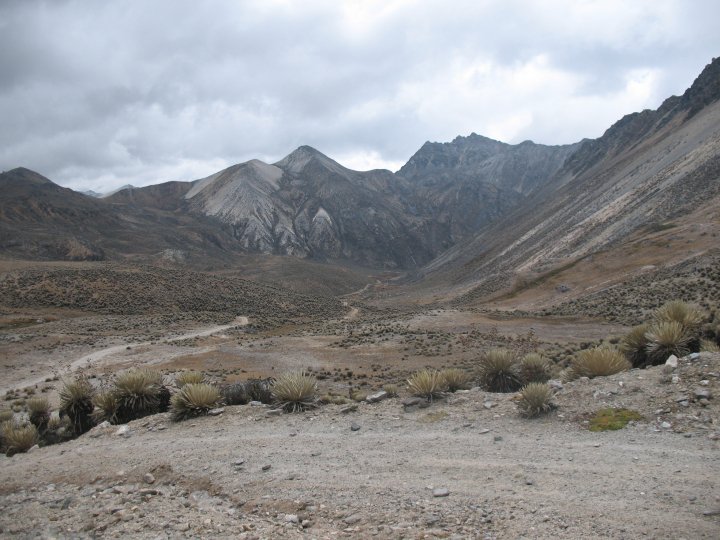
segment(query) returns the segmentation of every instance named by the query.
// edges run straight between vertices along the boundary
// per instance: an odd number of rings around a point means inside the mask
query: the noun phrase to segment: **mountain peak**
[[[323,166],[336,172],[341,172],[345,169],[338,163],[321,152],[310,146],[304,145],[298,148],[281,160],[273,164],[288,172],[297,174],[303,170],[311,161],[319,161]]]
[[[36,185],[55,185],[52,181],[36,172],[24,167],[18,167],[0,174],[0,179],[9,182],[11,181],[16,182],[23,182]]]

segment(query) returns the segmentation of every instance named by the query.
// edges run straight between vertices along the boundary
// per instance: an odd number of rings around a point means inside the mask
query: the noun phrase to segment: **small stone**
[[[525,482],[525,484],[530,486],[533,485],[534,485],[534,481],[530,479],[526,479]]]
[[[345,414],[356,411],[358,409],[358,405],[356,404],[351,404],[349,405],[344,406],[340,409],[340,413]]]
[[[312,526],[312,522],[310,520],[306,519],[304,519],[303,521],[302,519],[301,526],[304,528],[309,528]]]
[[[207,414],[210,416],[218,416],[224,413],[226,408],[222,407],[218,407],[220,408],[216,408],[209,410]]]
[[[122,425],[116,430],[115,435],[117,436],[121,436],[127,438],[131,436],[131,431],[128,425]]]
[[[670,355],[667,359],[665,363],[666,366],[669,366],[674,369],[677,368],[678,364],[678,360],[677,356],[673,355]]]
[[[185,532],[189,530],[190,529],[190,525],[188,522],[184,522],[179,524],[175,526],[175,530],[179,532]]]
[[[251,401],[247,404],[250,406],[255,407],[262,407],[263,405],[263,403],[259,401]]]
[[[291,523],[298,524],[300,521],[297,515],[293,514],[286,514],[284,518],[285,522]]]
[[[416,397],[412,397],[406,399],[402,401],[402,405],[405,407],[411,407],[419,405],[422,401],[421,398]]]
[[[497,404],[492,401],[488,400],[483,403],[484,408],[486,409],[490,409],[496,406],[496,405]]]
[[[365,398],[368,403],[375,403],[383,400],[387,398],[388,394],[387,392],[383,391],[379,391],[379,392],[369,395]]]
[[[671,423],[667,422],[668,421],[663,421],[660,425],[661,428],[664,429],[669,429],[672,427]]]
[[[559,380],[549,380],[547,383],[550,387],[552,389],[555,391],[559,391],[563,389],[564,388],[562,382]]]
[[[674,384],[678,384],[680,381],[680,377],[676,375],[673,375],[671,379],[671,382]]]
[[[695,389],[693,393],[696,399],[706,399],[708,400],[712,398],[712,394],[711,393],[708,389],[699,387]]]
[[[347,517],[343,520],[345,524],[349,525],[353,525],[361,521],[361,517],[357,514],[353,514],[353,515]]]
[[[358,424],[354,422],[352,422],[350,427],[351,431],[355,432],[360,430],[361,428],[362,427]]]
[[[155,482],[155,478],[154,475],[148,472],[143,477],[143,481],[148,484],[152,484]]]
[[[283,411],[282,409],[271,409],[266,412],[266,416],[278,416],[282,415]]]
[[[236,467],[241,467],[243,464],[244,466],[245,461],[244,459],[238,459],[234,461],[233,464]]]
[[[503,440],[502,436],[496,435],[494,438],[494,442],[499,442]]]
[[[692,361],[698,360],[700,358],[700,354],[698,353],[690,353],[692,354],[688,355],[688,358]]]
[[[490,432],[490,430],[486,428],[484,428],[479,430],[479,434],[486,434]]]
[[[446,488],[436,488],[434,489],[433,490],[433,497],[447,497],[450,493],[448,489]]]
[[[262,467],[262,471],[266,471],[270,470],[272,466],[269,464],[267,464]]]
[[[36,444],[27,450],[27,453],[32,453],[36,451],[40,448],[38,444]]]

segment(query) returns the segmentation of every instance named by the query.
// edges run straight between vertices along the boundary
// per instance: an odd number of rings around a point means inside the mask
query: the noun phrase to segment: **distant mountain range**
[[[527,141],[513,146],[474,134],[445,143],[425,143],[396,174],[385,170],[361,172],[349,170],[315,149],[304,145],[273,165],[252,159],[193,182],[171,182],[139,188],[129,186],[101,199],[64,189],[26,168],[0,174],[0,249],[5,256],[50,259],[147,258],[167,250],[182,251],[189,258],[218,258],[237,253],[268,253],[377,268],[414,270],[426,278],[472,284],[476,291],[490,290],[512,273],[542,270],[569,258],[581,257],[619,241],[642,226],[674,218],[716,198],[720,189],[720,60],[714,59],[682,96],[668,98],[658,110],[630,114],[609,128],[602,137],[562,146],[546,146]]]

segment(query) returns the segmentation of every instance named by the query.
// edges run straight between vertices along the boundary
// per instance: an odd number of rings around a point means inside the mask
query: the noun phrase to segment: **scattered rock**
[[[261,407],[265,405],[262,402],[258,401],[251,401],[247,404],[250,406],[255,407]]]
[[[143,477],[143,481],[148,484],[152,484],[155,482],[155,478],[153,474],[148,472]]]
[[[293,514],[286,514],[284,518],[285,522],[291,523],[298,524],[300,521],[297,515]]]
[[[496,406],[497,405],[495,402],[488,400],[484,402],[483,405],[485,409],[490,409]]]
[[[361,428],[362,427],[358,424],[354,422],[352,422],[350,427],[351,431],[355,432],[360,430]]]
[[[220,408],[216,408],[209,410],[207,414],[210,416],[218,416],[224,413],[226,408],[222,407],[218,407]]]
[[[711,392],[707,389],[698,387],[693,392],[696,399],[704,399],[708,400],[712,398],[712,396]]]
[[[388,397],[388,393],[384,391],[379,391],[379,392],[369,395],[365,398],[368,403],[375,403],[383,400],[387,398]]]
[[[283,414],[283,410],[281,409],[271,409],[266,412],[266,416],[280,416]]]
[[[361,517],[357,514],[353,514],[343,519],[344,523],[348,525],[353,525],[361,521]]]
[[[359,405],[355,404],[351,404],[349,405],[344,406],[340,409],[340,413],[345,414],[352,412],[357,411]]]
[[[660,425],[661,428],[664,429],[669,429],[672,427],[671,423],[667,422],[668,421],[663,421]]]
[[[434,489],[433,490],[433,497],[447,497],[450,493],[448,489],[446,488],[436,488]]]
[[[116,430],[115,435],[117,436],[121,436],[127,438],[131,436],[131,431],[128,425],[122,425]]]
[[[667,359],[665,363],[665,365],[672,367],[673,369],[677,368],[678,364],[678,358],[674,355],[670,355]]]
[[[262,471],[266,471],[270,470],[272,466],[269,464],[267,464],[262,467]]]

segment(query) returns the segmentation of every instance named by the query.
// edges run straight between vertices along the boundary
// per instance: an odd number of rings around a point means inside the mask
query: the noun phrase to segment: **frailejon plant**
[[[647,343],[646,350],[648,362],[652,365],[664,364],[667,359],[671,354],[680,357],[684,356],[690,352],[689,344],[692,339],[683,325],[676,321],[666,321],[662,320],[652,324],[646,333]]]
[[[467,372],[457,368],[446,368],[441,371],[440,375],[444,384],[445,390],[449,392],[455,392],[458,390],[463,390],[469,388],[473,379]]]
[[[51,408],[48,399],[44,397],[36,397],[28,400],[27,405],[28,413],[30,422],[36,427],[39,432],[44,432],[47,428],[50,417]]]
[[[648,343],[647,332],[649,328],[649,324],[642,324],[632,328],[622,339],[619,346],[619,350],[624,354],[633,367],[643,367],[647,362],[647,347]]]
[[[535,383],[545,383],[551,378],[550,365],[548,361],[541,355],[537,353],[529,353],[522,358],[519,368],[521,380],[524,384]]]
[[[68,417],[72,428],[75,434],[79,435],[86,432],[92,427],[94,423],[91,415],[93,411],[93,405],[94,389],[87,379],[81,377],[74,380],[65,381],[63,387],[59,392],[60,402],[60,413]]]
[[[170,409],[173,420],[180,421],[207,414],[211,410],[217,407],[221,404],[221,396],[219,391],[214,386],[205,383],[185,384],[177,393],[172,396]]]
[[[551,411],[553,408],[552,400],[553,394],[551,389],[547,383],[536,383],[530,383],[523,387],[520,392],[520,398],[518,402],[518,408],[521,415],[529,418],[533,418]]]
[[[117,400],[116,418],[119,423],[125,423],[158,412],[160,400],[161,377],[159,373],[145,369],[134,369],[117,375],[114,380],[112,392]]]
[[[316,378],[303,372],[289,372],[283,374],[275,380],[272,386],[272,393],[275,404],[288,412],[294,412],[303,411],[316,406],[317,381]]]
[[[186,384],[197,384],[205,382],[205,378],[203,373],[196,371],[184,371],[176,375],[175,379],[177,384],[180,389]]]
[[[408,388],[411,395],[424,398],[428,401],[432,401],[437,398],[443,396],[445,389],[445,384],[441,373],[435,370],[427,370],[427,369],[415,373],[407,380]]]
[[[491,392],[514,392],[520,389],[522,384],[518,367],[514,354],[506,349],[492,349],[485,354],[481,359],[480,364],[480,380],[485,389]]]
[[[609,376],[630,369],[631,365],[624,355],[617,350],[604,347],[597,347],[580,351],[576,357],[572,359],[568,376],[570,380],[582,377],[587,377],[592,378],[602,376]]]
[[[12,456],[18,453],[23,453],[27,451],[39,442],[39,436],[37,428],[32,424],[17,425],[12,421],[6,421],[2,427],[4,448],[7,456]]]

